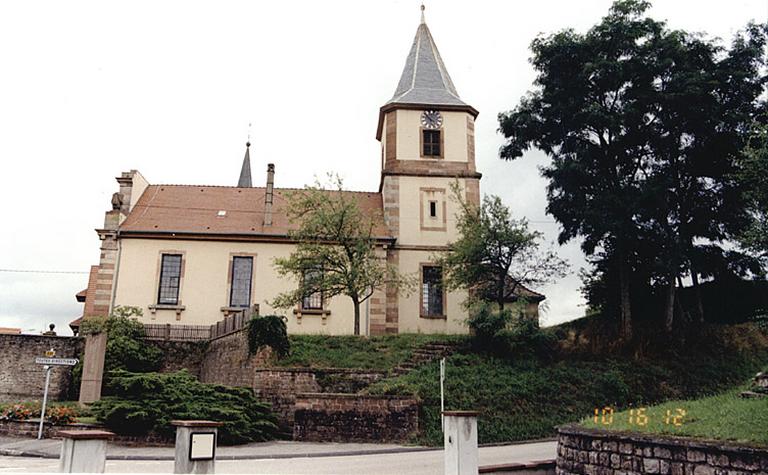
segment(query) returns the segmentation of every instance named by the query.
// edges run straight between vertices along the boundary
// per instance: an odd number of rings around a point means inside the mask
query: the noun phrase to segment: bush
[[[71,424],[77,422],[78,412],[71,407],[63,406],[55,406],[46,410],[46,419],[53,424],[62,425]]]
[[[250,389],[200,383],[185,370],[174,373],[134,373],[118,370],[111,375],[108,388],[110,395],[93,404],[92,411],[97,420],[119,434],[132,435],[142,435],[153,432],[167,438],[173,437],[175,428],[169,424],[171,420],[191,420],[202,419],[222,422],[223,426],[219,430],[219,439],[224,445],[272,439],[276,432],[275,419],[268,405],[257,401]]]
[[[33,415],[33,411],[30,408],[23,404],[14,404],[5,408],[0,415],[0,420],[9,421],[22,421],[27,420]]]
[[[470,316],[467,320],[467,324],[474,333],[476,341],[481,347],[492,349],[498,346],[501,332],[506,329],[511,320],[512,316],[511,312],[506,309],[500,311],[487,302],[479,302],[472,305],[469,309]]]
[[[160,349],[144,342],[144,325],[134,318],[142,315],[141,309],[134,307],[127,307],[117,306],[109,318],[91,318],[84,321],[81,327],[81,332],[85,335],[95,333],[106,332],[108,336],[105,358],[104,369],[105,374],[115,370],[123,370],[131,372],[150,372],[158,370],[162,363],[163,354]]]
[[[284,357],[290,354],[290,343],[288,339],[285,318],[280,316],[270,315],[272,316],[256,317],[251,319],[248,323],[248,335],[249,353],[254,354],[261,348],[265,346],[271,347],[278,357]]]

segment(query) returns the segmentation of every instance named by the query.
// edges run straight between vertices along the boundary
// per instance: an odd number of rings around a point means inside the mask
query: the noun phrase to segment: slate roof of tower
[[[247,145],[245,154],[237,187],[252,187],[252,180],[250,164],[250,158],[249,153],[250,141]]]
[[[439,53],[437,47],[425,22],[423,20],[418,28],[400,80],[394,95],[386,104],[409,104],[469,106],[461,100]]]

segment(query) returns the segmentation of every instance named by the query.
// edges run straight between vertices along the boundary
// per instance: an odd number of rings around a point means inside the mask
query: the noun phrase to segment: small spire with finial
[[[425,9],[425,5],[422,3],[420,7],[421,11],[421,24],[425,24],[425,15],[424,13]]]
[[[252,123],[249,122],[248,127],[247,143],[246,144],[247,147],[250,147],[251,143],[251,131]]]

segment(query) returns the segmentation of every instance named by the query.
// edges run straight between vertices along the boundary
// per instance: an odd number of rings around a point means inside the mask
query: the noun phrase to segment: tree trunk
[[[630,273],[628,270],[628,265],[623,261],[624,257],[622,254],[619,254],[619,269],[620,291],[620,336],[626,341],[631,340],[633,335],[631,307],[630,288]]]
[[[670,274],[667,295],[667,299],[665,307],[665,329],[667,333],[671,333],[673,328],[674,318],[674,309],[676,290],[677,286],[676,281],[674,275]]]
[[[352,298],[353,302],[354,310],[354,335],[360,335],[360,303],[357,298]]]
[[[680,322],[685,325],[690,324],[691,320],[690,314],[683,304],[680,293],[677,293],[676,299],[676,305],[680,318]],[[677,280],[678,286],[681,292],[684,288],[682,277],[678,275]]]
[[[704,311],[700,286],[697,272],[695,268],[692,263],[690,269],[696,304],[695,310],[696,312],[695,316],[697,323],[704,323]]]

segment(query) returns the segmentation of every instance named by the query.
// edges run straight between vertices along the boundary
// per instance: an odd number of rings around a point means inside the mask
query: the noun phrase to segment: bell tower
[[[474,120],[478,114],[477,110],[461,100],[447,70],[424,18],[424,8],[422,4],[422,16],[399,82],[392,98],[380,108],[377,137],[381,144],[381,159],[382,173],[380,187],[384,202],[385,218],[392,236],[396,237],[398,247],[428,247],[443,246],[456,239],[455,220],[457,205],[451,198],[451,185],[457,180],[466,198],[475,203],[479,202],[479,181],[481,177],[475,166]]]

